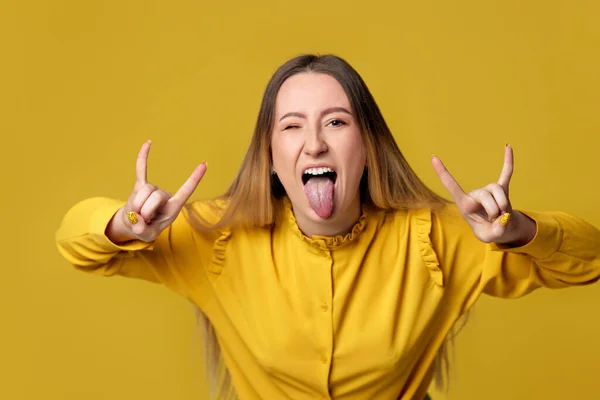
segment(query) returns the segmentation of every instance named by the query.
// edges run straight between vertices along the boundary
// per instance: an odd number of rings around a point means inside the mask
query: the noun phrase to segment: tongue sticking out
[[[333,208],[333,201],[334,183],[329,177],[313,177],[308,180],[304,187],[304,191],[312,208],[315,212],[318,215],[322,218],[327,218],[332,214]]]

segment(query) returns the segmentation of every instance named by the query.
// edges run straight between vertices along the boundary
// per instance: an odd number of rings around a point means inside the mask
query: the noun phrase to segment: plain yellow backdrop
[[[248,144],[262,93],[271,73],[288,58],[304,52],[335,53],[347,59],[365,78],[408,160],[430,186],[444,193],[430,165],[430,153],[440,156],[467,191],[498,179],[505,142],[513,144],[516,163],[511,192],[514,207],[539,210],[565,210],[600,225],[598,178],[600,63],[600,3],[572,1],[338,1],[83,1],[69,0],[35,1],[3,0],[0,4],[0,132],[2,200],[2,254],[0,284],[0,399],[199,399],[202,394],[200,363],[193,340],[194,321],[190,304],[159,285],[119,278],[106,279],[77,273],[58,256],[53,235],[68,207],[87,196],[127,197],[133,184],[135,156],[144,139],[154,140],[148,174],[152,182],[170,190],[177,189],[199,161],[208,160],[210,169],[193,198],[211,197],[223,191],[234,176]],[[434,399],[600,399],[600,285],[556,291],[541,290],[520,300],[481,299],[457,344],[450,396],[434,393]]]

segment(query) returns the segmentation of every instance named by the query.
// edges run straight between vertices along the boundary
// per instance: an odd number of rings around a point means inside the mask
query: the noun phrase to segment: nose
[[[306,133],[304,146],[304,150],[305,154],[315,157],[327,152],[328,148],[327,144],[319,130],[312,130]]]

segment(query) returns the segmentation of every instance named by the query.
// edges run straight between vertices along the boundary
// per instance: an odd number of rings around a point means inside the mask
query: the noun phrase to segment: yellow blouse
[[[114,245],[104,234],[107,224],[122,202],[104,198],[92,198],[75,205],[66,215],[57,233],[57,244],[62,255],[80,270],[103,275],[120,275],[160,282],[195,303],[213,323],[235,390],[241,400],[264,399],[419,399],[425,396],[433,374],[433,363],[438,349],[454,323],[483,293],[508,298],[519,297],[539,287],[558,288],[595,282],[600,278],[600,230],[576,217],[563,213],[525,213],[537,222],[537,233],[533,241],[523,247],[508,249],[478,241],[453,204],[439,210],[415,209],[387,212],[364,206],[362,216],[348,235],[335,237],[306,237],[299,231],[288,199],[278,204],[275,222],[272,227],[247,229],[241,227],[201,233],[190,226],[186,209],[154,243],[132,242],[122,246]],[[196,202],[192,206],[201,213],[207,213],[206,203]]]

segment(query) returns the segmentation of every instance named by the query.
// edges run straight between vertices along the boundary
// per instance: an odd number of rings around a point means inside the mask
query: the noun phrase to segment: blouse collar
[[[289,198],[286,195],[283,199],[284,219],[287,220],[295,234],[299,236],[304,242],[322,249],[333,249],[342,246],[351,242],[358,238],[363,231],[367,223],[368,212],[367,207],[363,204],[361,204],[361,215],[348,234],[332,236],[326,236],[314,235],[311,237],[306,236],[299,228],[292,208],[292,204]]]

